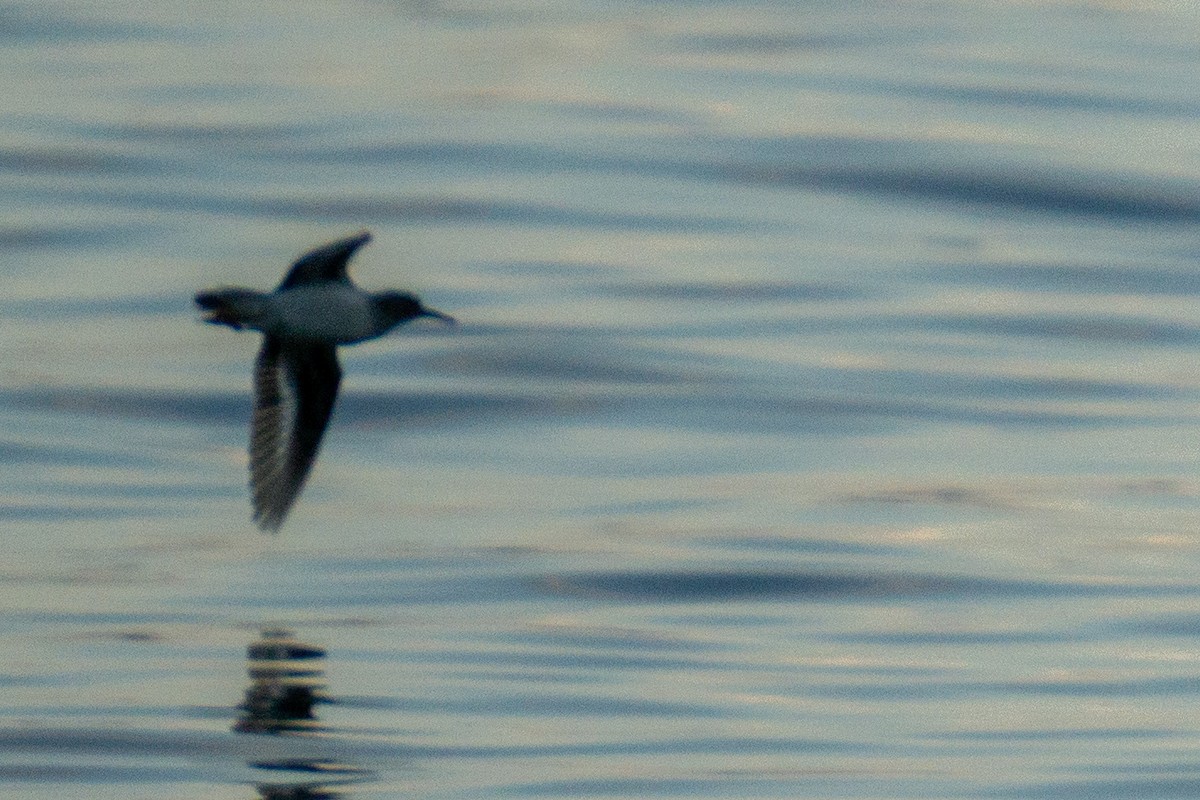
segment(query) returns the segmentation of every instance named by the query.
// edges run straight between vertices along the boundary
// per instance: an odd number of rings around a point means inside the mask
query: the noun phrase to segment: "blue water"
[[[1200,798],[1200,303],[1200,13],[1190,5],[1088,2],[776,3],[772,2],[232,3],[0,4],[0,485],[5,557],[0,569],[0,795],[27,798],[298,797],[553,798]],[[456,330],[423,323],[343,352],[343,393],[311,482],[280,535],[252,527],[244,469],[255,337],[199,324],[190,296],[225,283],[270,288],[303,250],[366,227],[376,237],[353,264],[362,286],[410,290],[463,322]]]

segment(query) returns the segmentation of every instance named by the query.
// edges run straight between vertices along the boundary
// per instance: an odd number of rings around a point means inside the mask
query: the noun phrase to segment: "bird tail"
[[[195,302],[206,314],[203,321],[211,324],[226,325],[236,330],[246,327],[256,328],[260,327],[264,306],[264,294],[249,289],[224,288],[198,293],[195,297]]]

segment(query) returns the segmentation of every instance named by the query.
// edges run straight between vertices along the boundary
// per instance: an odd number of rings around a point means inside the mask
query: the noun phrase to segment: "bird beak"
[[[457,321],[454,317],[432,309],[422,307],[419,316],[435,318],[450,326],[457,325]]]

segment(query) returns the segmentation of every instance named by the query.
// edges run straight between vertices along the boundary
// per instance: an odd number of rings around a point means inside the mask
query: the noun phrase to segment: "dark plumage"
[[[194,301],[206,314],[205,321],[239,330],[246,328],[261,331],[265,336],[254,369],[255,402],[249,451],[250,483],[255,522],[264,530],[278,530],[301,491],[313,465],[336,401],[341,375],[335,348],[340,344],[351,344],[377,337],[406,322],[419,317],[433,317],[452,323],[453,318],[423,306],[412,294],[394,292],[366,293],[353,284],[347,273],[348,260],[371,237],[365,232],[318,248],[297,259],[274,293],[264,293],[242,288],[222,288],[198,293]]]

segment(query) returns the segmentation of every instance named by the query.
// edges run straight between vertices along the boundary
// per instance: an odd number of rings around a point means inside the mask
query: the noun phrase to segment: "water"
[[[11,3],[0,6],[0,338],[0,510],[6,547],[0,587],[0,794],[21,798],[488,797],[1168,798],[1200,796],[1200,538],[1200,369],[1198,12],[1186,3],[513,3]],[[249,522],[244,453],[255,337],[200,325],[189,296],[215,284],[270,287],[302,250],[366,227],[376,235],[354,264],[363,286],[408,289],[464,322],[454,331],[424,324],[344,352],[343,396],[309,487],[279,536],[262,536]]]

